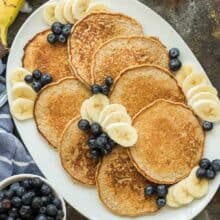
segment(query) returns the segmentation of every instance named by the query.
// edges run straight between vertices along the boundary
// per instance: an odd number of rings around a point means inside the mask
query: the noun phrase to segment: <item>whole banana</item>
[[[9,26],[11,25],[17,16],[20,10],[24,3],[24,0],[0,0],[0,40],[3,44],[3,45],[7,46],[7,35]]]

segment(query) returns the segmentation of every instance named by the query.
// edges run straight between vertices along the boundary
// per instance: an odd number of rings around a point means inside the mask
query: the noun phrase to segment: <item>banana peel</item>
[[[1,41],[3,45],[7,47],[7,37],[8,29],[12,23],[13,23],[17,16],[24,3],[24,0],[0,0],[0,43]]]

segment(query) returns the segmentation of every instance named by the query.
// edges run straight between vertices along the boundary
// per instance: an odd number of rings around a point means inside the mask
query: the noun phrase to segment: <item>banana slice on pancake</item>
[[[182,66],[180,70],[176,73],[176,78],[180,85],[182,85],[184,80],[192,73],[194,69],[194,65],[189,63],[190,64],[186,64]]]
[[[64,17],[69,23],[74,24],[76,21],[77,20],[74,16],[72,12],[72,5],[74,4],[75,0],[66,0],[64,7]]]
[[[93,2],[90,4],[89,5],[86,11],[86,14],[88,14],[96,12],[105,12],[110,11],[109,7],[105,4],[101,2]]]
[[[176,185],[169,187],[167,196],[166,197],[167,205],[170,207],[177,208],[181,206],[175,199],[174,195],[173,194],[173,190],[175,186]]]
[[[57,21],[56,17],[55,16],[55,9],[58,4],[57,2],[50,2],[46,4],[43,11],[43,16],[44,20],[46,23],[47,24],[51,26],[53,23]]]
[[[31,74],[29,71],[24,68],[20,67],[18,68],[17,68],[13,71],[11,72],[10,76],[10,80],[12,84],[19,82],[24,82],[24,77],[27,75]]]
[[[62,23],[63,24],[64,24],[68,23],[64,16],[64,8],[66,1],[67,0],[60,0],[55,9],[55,16],[56,20]]]
[[[88,114],[87,109],[88,104],[89,100],[90,99],[86,99],[82,104],[81,106],[80,113],[82,119],[85,119],[89,121],[90,123],[92,121]]]
[[[91,2],[91,0],[75,0],[72,6],[72,12],[75,18],[79,20],[79,19],[83,18],[86,14],[86,12]]]
[[[219,100],[217,96],[212,93],[208,92],[200,92],[200,93],[193,95],[192,98],[189,99],[188,104],[188,105],[192,106],[195,102],[200,100],[202,99],[206,99],[216,101],[218,102]]]

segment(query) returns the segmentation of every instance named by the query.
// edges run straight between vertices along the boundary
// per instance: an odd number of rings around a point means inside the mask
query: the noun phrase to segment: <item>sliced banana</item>
[[[97,95],[94,95],[90,98],[88,100],[87,109],[88,117],[92,119],[92,121],[97,122],[98,122],[98,120],[100,113],[103,109],[105,106],[109,105],[109,100],[105,95],[99,94],[95,94]]]
[[[119,111],[118,112],[114,112],[108,115],[101,124],[104,129],[111,124],[119,122],[123,122],[129,124],[131,124],[131,120],[130,116],[126,113]]]
[[[16,68],[13,72],[11,72],[10,76],[10,80],[12,83],[13,84],[19,82],[24,82],[24,77],[27,75],[31,74],[29,71],[21,67],[18,67],[20,68]]]
[[[56,20],[62,23],[63,24],[64,24],[68,23],[64,16],[64,7],[66,0],[60,0],[57,5],[55,9],[55,16]]]
[[[82,119],[85,119],[89,121],[90,123],[91,121],[91,119],[88,114],[87,109],[88,104],[89,100],[87,98],[82,104],[81,106],[80,113]]]
[[[47,24],[51,26],[53,23],[57,21],[57,19],[55,17],[55,9],[58,4],[57,2],[50,2],[46,4],[43,11],[43,16],[44,20]]]
[[[114,112],[120,112],[118,111],[122,112],[127,113],[127,111],[125,107],[123,105],[119,104],[111,104],[109,105],[108,105],[105,107],[104,108],[100,114],[98,121],[101,124],[108,115]]]
[[[64,7],[64,17],[69,23],[74,24],[76,21],[76,19],[73,15],[72,10],[72,6],[75,1],[76,0],[66,0]]]
[[[110,11],[109,7],[105,4],[100,2],[95,2],[91,3],[88,7],[86,11],[86,15],[87,14],[98,12],[103,12]]]
[[[177,208],[181,206],[179,203],[177,203],[173,195],[173,190],[175,186],[176,185],[169,187],[167,196],[166,197],[167,205],[174,208]]]
[[[201,73],[195,72],[192,73],[188,76],[186,78],[183,82],[183,83],[182,87],[184,92],[185,92],[185,94],[192,88],[198,85],[205,84],[207,84],[207,79],[205,75]]]
[[[200,179],[196,177],[196,172],[198,168],[199,167],[195,167],[191,172],[189,176],[185,180],[186,188],[189,194],[195,198],[200,198],[206,195],[208,191],[208,180],[206,179]]]
[[[36,92],[29,86],[24,82],[18,82],[14,84],[11,91],[12,97],[13,99],[22,98],[28,99],[34,101],[36,98]]]
[[[130,147],[134,145],[137,141],[138,137],[136,129],[134,128],[130,125],[126,123],[122,122],[120,122],[112,124],[107,127],[106,126],[106,131],[110,138],[120,145],[124,147]]]
[[[194,103],[193,103],[192,107],[196,114],[202,119],[206,121],[212,122],[216,122],[220,120],[220,105],[218,101],[215,101],[206,99],[202,99],[200,100],[199,100]]]
[[[33,113],[34,103],[32,100],[25,99],[23,98],[19,98],[15,100],[14,100],[11,105],[11,112],[14,117],[19,120],[24,120],[29,119],[33,117]]]
[[[177,70],[176,78],[177,80],[180,84],[181,86],[183,82],[187,77],[188,76],[193,72],[195,67],[194,66],[193,64],[186,64],[182,66],[178,72]]]
[[[75,0],[72,6],[72,12],[75,18],[78,20],[85,16],[86,14],[86,12],[91,2],[91,0]]]
[[[181,181],[175,185],[173,190],[173,194],[175,201],[181,205],[185,205],[190,203],[191,201],[192,203],[193,198],[188,192],[186,188],[185,180],[183,180]]]

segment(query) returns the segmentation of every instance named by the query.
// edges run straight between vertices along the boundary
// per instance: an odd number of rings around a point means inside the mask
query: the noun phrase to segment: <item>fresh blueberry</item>
[[[0,190],[0,201],[4,198],[5,194],[5,191]]]
[[[101,154],[100,150],[98,149],[91,149],[90,151],[90,155],[92,159],[98,160],[100,158]]]
[[[111,76],[107,76],[105,79],[105,84],[109,87],[111,87],[113,83],[113,78]]]
[[[97,148],[96,139],[92,137],[93,138],[90,137],[88,141],[88,144],[89,148],[93,149],[96,148]]]
[[[57,35],[61,34],[63,26],[64,25],[59,22],[55,22],[54,24],[53,22],[51,29],[54,34]]]
[[[28,190],[32,187],[31,186],[29,179],[27,179],[22,181],[21,182],[21,186],[22,186],[27,190]]]
[[[198,168],[196,172],[196,176],[201,179],[202,178],[206,178],[206,169],[199,167],[201,168]]]
[[[4,220],[15,220],[15,218],[14,218],[10,216],[9,216]]]
[[[112,147],[108,144],[105,144],[107,145],[103,145],[105,146],[100,149],[103,155],[107,155],[108,154],[112,151]]]
[[[101,88],[101,90],[102,94],[106,95],[107,97],[110,91],[110,88],[106,85],[103,85]]]
[[[48,220],[48,219],[45,215],[41,214],[40,215],[36,215],[38,216],[34,219],[37,220]]]
[[[22,219],[31,219],[31,215],[32,213],[31,208],[32,207],[23,205],[19,210],[19,213]]]
[[[38,80],[40,80],[42,74],[40,70],[37,69],[32,72],[33,79]]]
[[[57,38],[55,34],[54,33],[50,33],[49,35],[48,33],[47,39],[48,43],[53,44],[56,42]],[[58,39],[59,39],[59,38],[58,37]]]
[[[52,202],[58,209],[61,208],[61,203],[60,199],[56,198],[54,198]]]
[[[12,205],[10,200],[8,199],[3,199],[2,201],[2,205],[3,209],[8,210],[10,209]]]
[[[11,201],[12,205],[17,208],[18,208],[22,205],[22,201],[20,197],[13,197]]]
[[[32,200],[35,195],[36,194],[32,191],[28,191],[30,192],[26,192],[22,197],[22,202],[24,205],[28,205],[31,204]]]
[[[21,187],[17,188],[17,190],[15,192],[16,195],[20,197],[22,197],[23,196],[25,192],[25,188],[20,186]]]
[[[148,185],[144,188],[144,192],[145,196],[152,196],[154,194],[155,190],[153,186],[154,185]]]
[[[157,195],[160,197],[165,197],[166,196],[168,191],[166,186],[164,185],[157,185],[156,188]]]
[[[24,77],[24,81],[29,84],[30,83],[34,82],[33,81],[33,76],[31,75],[27,75]]]
[[[82,119],[78,122],[78,128],[83,131],[88,131],[90,128],[90,124],[88,120]]]
[[[64,216],[64,212],[62,210],[58,210],[57,215],[57,217],[63,218]],[[57,220],[58,220],[58,219],[57,218]]]
[[[41,192],[43,196],[44,194],[46,196],[50,194],[51,193],[51,189],[47,184],[43,184],[41,188]]]
[[[42,207],[42,202],[40,197],[37,197],[33,198],[31,205],[32,208],[35,209],[40,209],[41,205]]]
[[[210,180],[214,179],[216,175],[216,173],[213,169],[209,168],[206,170],[206,178]]]
[[[49,198],[45,196],[44,196],[42,197],[41,198],[43,207],[44,206],[45,206],[49,204]]]
[[[37,92],[39,92],[41,90],[42,86],[40,82],[38,81],[34,81],[32,84],[32,88]]]
[[[52,216],[56,216],[57,214],[57,209],[55,205],[51,204],[46,207],[47,210],[46,211],[47,215]]]
[[[180,52],[178,48],[171,48],[169,51],[169,56],[171,59],[176,58],[180,55]]]
[[[175,59],[171,59],[169,63],[169,66],[172,71],[176,71],[180,69],[182,65],[181,61],[177,58],[173,58]]]
[[[162,197],[158,197],[156,201],[157,206],[160,208],[164,207],[166,204],[166,199]]]
[[[204,121],[203,124],[203,130],[205,131],[209,131],[213,129],[213,123],[212,122]]]
[[[108,139],[106,137],[99,135],[101,136],[97,137],[96,141],[97,147],[101,149],[102,148],[106,146],[108,142]]]
[[[40,208],[39,213],[44,214],[46,213],[46,206],[45,208],[44,206]]]
[[[71,32],[71,26],[69,25],[65,25],[62,29],[62,33],[64,36],[68,36]]]
[[[44,85],[48,84],[52,82],[52,78],[51,74],[45,73],[47,74],[43,74],[41,78],[41,84]]]
[[[18,210],[15,208],[11,208],[13,209],[9,210],[8,214],[9,216],[14,218],[18,217]]]
[[[20,183],[18,182],[14,183],[10,186],[10,190],[11,188],[14,192],[15,191],[20,187]]]
[[[210,167],[211,163],[209,159],[203,158],[205,159],[201,159],[199,163],[199,165],[201,168],[208,169]]]
[[[48,195],[48,199],[49,203],[53,203],[52,202],[54,198],[54,197],[51,193]]]
[[[31,185],[35,188],[40,188],[42,186],[43,182],[40,178],[35,178],[31,179]]]
[[[67,37],[62,34],[61,33],[58,37],[58,41],[61,43],[65,43],[67,41]]]
[[[96,94],[101,93],[102,89],[100,85],[96,84],[94,84],[91,86],[91,90],[92,94]]]
[[[96,135],[96,137],[102,133],[102,129],[100,125],[97,123],[93,123],[91,126],[91,132],[95,137]]]
[[[15,192],[11,189],[9,189],[5,191],[5,198],[11,199],[13,197],[14,193]]]
[[[220,170],[220,159],[216,159],[212,161],[212,167],[215,172],[219,172]]]

